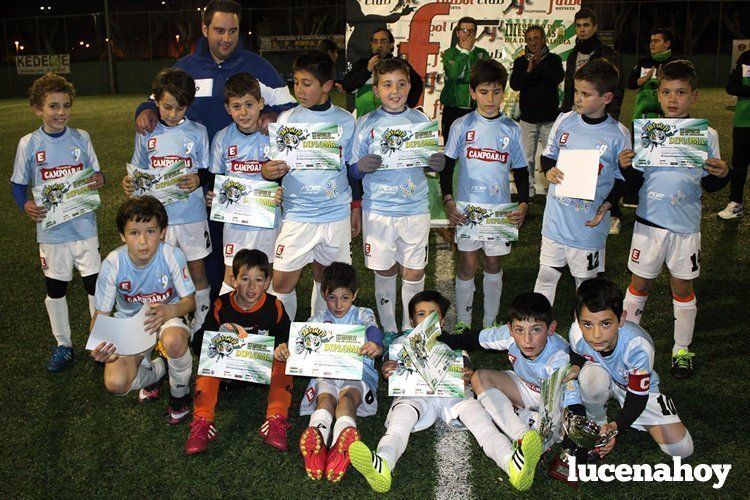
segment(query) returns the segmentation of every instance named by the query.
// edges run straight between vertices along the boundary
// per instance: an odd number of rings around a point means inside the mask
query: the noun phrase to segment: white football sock
[[[189,383],[192,370],[192,355],[189,347],[182,356],[178,358],[168,358],[170,392],[171,396],[177,398],[185,396],[189,390]]]
[[[411,432],[418,421],[418,412],[414,407],[407,403],[397,403],[392,407],[388,421],[388,425],[386,433],[381,439],[378,444],[376,454],[380,456],[386,463],[391,471],[393,471],[397,462],[404,452],[407,446]]]
[[[401,297],[402,301],[402,332],[411,329],[411,324],[408,311],[408,305],[411,299],[418,293],[424,290],[424,285],[425,281],[424,276],[418,281],[410,281],[402,279]]]
[[[200,290],[196,290],[195,300],[196,306],[192,327],[195,332],[202,326],[209,309],[210,303],[210,287]]]
[[[472,320],[473,304],[474,294],[476,289],[474,279],[466,280],[461,280],[457,275],[455,281],[456,293],[456,304],[457,322],[461,322],[471,326]]]
[[[634,294],[630,285],[626,292],[623,304],[623,310],[627,312],[626,319],[636,324],[640,324],[645,307],[648,298],[648,294]]]
[[[45,304],[49,317],[52,333],[57,341],[57,345],[72,347],[71,331],[69,321],[68,307],[66,297],[54,299],[49,297],[45,297]]]
[[[219,296],[224,295],[233,291],[235,289],[234,288],[224,281],[223,281],[220,289]]]
[[[512,441],[518,440],[529,430],[529,426],[515,413],[513,405],[508,397],[498,389],[494,388],[489,388],[483,394],[479,395],[477,399],[482,405],[495,423]]]
[[[554,305],[554,303],[556,292],[556,288],[562,275],[560,271],[551,267],[544,265],[540,265],[540,267],[534,289],[534,292],[543,294],[547,298],[551,305]]]
[[[509,474],[508,467],[509,461],[513,454],[513,447],[509,439],[500,432],[494,424],[491,417],[484,408],[481,403],[474,399],[466,399],[463,404],[459,416],[461,421],[473,435],[484,452],[491,459],[503,470]]]
[[[326,303],[322,295],[321,290],[321,283],[313,279],[313,286],[311,296],[311,317],[326,310]]]
[[[297,298],[296,289],[289,293],[282,293],[278,292],[274,295],[281,301],[287,314],[292,322],[296,321],[295,320],[297,308]]]
[[[96,311],[96,300],[94,295],[88,295],[88,303],[90,315],[92,319]]]
[[[323,439],[323,443],[327,445],[331,430],[331,425],[333,421],[333,415],[324,409],[319,409],[312,412],[308,426],[317,428],[321,434]]]
[[[129,391],[136,390],[149,386],[159,381],[165,374],[166,370],[163,358],[157,358],[151,361],[144,359],[139,366],[136,375],[131,384]]]
[[[686,430],[686,434],[681,440],[676,443],[668,444],[661,444],[659,445],[662,451],[671,456],[676,457],[686,458],[693,454],[694,448],[693,441],[690,433]]]
[[[587,415],[598,424],[601,425],[607,421],[606,407],[610,394],[611,379],[607,372],[599,365],[590,363],[586,363],[580,371],[578,378],[581,398],[586,410]]]
[[[679,300],[673,299],[674,329],[674,337],[673,356],[679,349],[683,349],[687,350],[692,341],[697,313],[697,301],[694,293],[687,297]]]
[[[337,418],[333,427],[333,433],[331,443],[332,447],[337,441],[342,431],[348,427],[352,427],[356,428],[356,421],[352,417],[346,416],[341,417]]]
[[[384,332],[398,332],[395,316],[397,279],[397,276],[383,276],[375,272],[375,278],[374,282],[375,290],[375,296],[379,320]]]
[[[483,323],[484,328],[490,327],[495,321],[499,312],[503,284],[502,280],[503,276],[503,270],[496,274],[492,274],[484,272],[483,286],[484,300]]]

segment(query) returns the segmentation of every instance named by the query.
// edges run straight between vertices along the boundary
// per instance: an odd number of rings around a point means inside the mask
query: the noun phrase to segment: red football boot
[[[301,436],[299,446],[304,459],[305,470],[309,478],[315,480],[321,480],[325,469],[328,450],[318,429],[314,427],[308,427]]]
[[[291,426],[286,419],[280,415],[273,415],[264,422],[261,427],[259,433],[266,443],[275,448],[281,451],[288,451],[288,444],[287,431]]]
[[[349,446],[355,441],[360,440],[360,436],[356,427],[348,426],[340,434],[335,444],[330,451],[328,455],[328,459],[325,467],[326,477],[330,482],[335,483],[342,479],[350,463],[349,451]]]

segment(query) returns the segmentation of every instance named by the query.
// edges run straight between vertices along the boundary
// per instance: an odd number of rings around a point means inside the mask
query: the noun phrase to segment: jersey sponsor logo
[[[279,257],[283,254],[285,247],[285,245],[281,244],[277,245],[275,256]]]
[[[306,185],[301,188],[300,191],[301,194],[316,194],[321,191],[321,186],[319,185]]]
[[[140,293],[133,295],[124,295],[125,300],[130,303],[135,303],[139,302],[144,304],[151,303],[166,302],[173,296],[174,292],[172,288],[168,288],[165,292],[155,292],[148,294],[144,294]]]
[[[394,186],[382,184],[379,184],[376,192],[380,194],[395,194],[399,191],[399,186]]]
[[[225,256],[232,256],[234,252],[234,244],[230,243],[225,245]]]
[[[641,250],[636,248],[633,248],[631,255],[631,261],[638,263],[639,259],[641,253]]]
[[[169,155],[165,156],[155,156],[151,157],[151,168],[164,168],[169,167],[181,160],[184,160],[186,168],[192,168],[192,158],[188,157],[182,157],[175,155]]]
[[[231,166],[230,170],[233,172],[242,173],[257,173],[261,172],[263,162],[255,160],[250,160],[244,161],[234,160],[231,162]]]
[[[309,387],[311,388],[308,388],[305,394],[306,397],[308,402],[310,403],[315,400],[316,394],[315,388],[313,387]]]
[[[469,130],[471,131],[467,131],[466,134],[465,141],[468,143],[473,142],[475,139],[475,130]]]
[[[120,282],[118,286],[121,290],[126,291],[130,291],[131,289],[131,282],[127,280],[126,281]]]
[[[41,265],[41,266],[43,270],[47,270],[48,268],[48,266],[47,261],[45,257],[40,257]]]
[[[477,159],[482,161],[507,163],[509,154],[506,152],[502,152],[489,148],[472,148],[467,148],[466,157],[469,159]]]
[[[563,132],[560,137],[559,140],[559,144],[561,145],[566,144],[569,136],[569,133],[565,132]]]
[[[365,254],[366,256],[370,256],[371,250],[371,246],[369,243],[365,243],[364,248]]]
[[[482,193],[486,191],[487,190],[487,186],[481,185],[474,185],[471,187],[471,191],[474,193]]]
[[[42,181],[57,179],[67,176],[82,170],[84,167],[82,163],[76,165],[62,165],[52,168],[45,168],[40,170]]]
[[[238,153],[236,145],[231,145],[227,147],[227,157],[230,158],[236,157]]]
[[[517,358],[512,354],[509,353],[508,356],[508,358],[513,365],[515,363]]]
[[[149,151],[153,151],[156,149],[157,145],[157,138],[149,138],[147,142],[147,150]]]
[[[46,151],[38,151],[35,153],[35,157],[37,164],[42,164],[46,162]]]
[[[663,193],[659,193],[654,191],[650,191],[647,195],[648,199],[658,200],[662,200],[663,199],[665,195]]]

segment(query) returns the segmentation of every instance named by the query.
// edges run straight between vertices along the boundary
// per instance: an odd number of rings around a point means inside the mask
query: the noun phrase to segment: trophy
[[[567,412],[563,420],[563,428],[568,437],[577,445],[588,450],[592,450],[605,445],[613,438],[617,435],[617,430],[610,431],[605,434],[600,434],[601,428],[599,425],[587,417]]]

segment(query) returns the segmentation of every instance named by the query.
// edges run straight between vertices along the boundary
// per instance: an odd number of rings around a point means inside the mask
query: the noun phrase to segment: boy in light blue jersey
[[[356,270],[349,263],[333,262],[323,272],[322,288],[327,309],[312,316],[307,322],[349,325],[362,325],[366,327],[366,341],[359,352],[364,358],[363,375],[362,380],[348,380],[324,378],[311,379],[300,407],[300,415],[311,415],[309,426],[300,437],[300,449],[304,459],[306,472],[310,479],[319,480],[324,476],[331,482],[339,482],[349,466],[350,460],[348,450],[351,443],[360,439],[354,418],[374,415],[377,411],[377,401],[376,396],[378,376],[373,360],[383,353],[383,333],[377,326],[372,309],[353,306],[358,290]],[[275,356],[286,361],[290,355],[287,343],[276,347]],[[332,447],[328,448],[328,442],[334,417],[335,421],[332,430]]]
[[[430,222],[427,180],[423,168],[393,169],[380,169],[384,157],[372,151],[380,152],[379,139],[375,137],[375,128],[429,122],[429,118],[418,110],[407,107],[406,101],[410,89],[409,66],[402,59],[388,59],[378,65],[373,73],[373,91],[383,105],[359,120],[355,133],[352,160],[349,169],[351,177],[363,182],[363,239],[365,266],[375,271],[375,294],[380,322],[386,333],[398,331],[395,317],[397,276],[400,270],[402,281],[402,329],[411,329],[407,306],[413,296],[424,289],[424,270],[427,264]],[[443,169],[445,159],[441,153],[434,153],[428,160],[430,170],[438,172]]]
[[[670,398],[659,392],[659,376],[654,369],[654,345],[650,335],[637,324],[626,321],[628,314],[623,309],[623,294],[615,283],[600,278],[585,281],[577,290],[575,302],[575,321],[571,327],[569,334],[573,375],[577,375],[582,400],[589,417],[602,426],[602,434],[612,431],[621,434],[631,427],[641,431],[647,431],[666,454],[686,458],[693,453],[693,442],[690,434],[679,418],[674,404]],[[607,423],[606,403],[611,398],[615,398],[622,408],[617,418]],[[596,449],[601,457],[611,452],[617,440],[613,439],[603,447]]]
[[[558,369],[567,366],[570,360],[570,350],[566,341],[555,332],[557,322],[552,319],[552,308],[548,300],[541,293],[529,292],[517,296],[510,305],[508,324],[483,330],[477,333],[467,332],[457,335],[442,335],[437,338],[454,349],[459,348],[469,350],[480,349],[506,351],[513,370],[502,371],[483,369],[478,370],[472,375],[471,383],[478,400],[507,437],[502,442],[502,453],[507,457],[505,470],[509,475],[510,481],[519,491],[531,488],[537,463],[542,453],[542,439],[538,432],[541,411],[544,404],[541,398],[541,384]],[[576,414],[585,415],[576,382],[568,382],[564,387],[561,406]],[[514,454],[512,444],[519,441],[522,452]]]
[[[204,125],[185,118],[185,113],[195,97],[195,81],[181,69],[169,68],[159,72],[153,81],[153,92],[160,114],[160,119],[153,131],[144,135],[136,133],[134,150],[131,162],[134,166],[156,170],[164,169],[181,160],[185,162],[186,173],[180,182],[179,187],[190,193],[187,199],[167,204],[166,208],[170,223],[166,231],[165,242],[181,249],[186,256],[190,273],[196,288],[196,312],[191,326],[192,332],[200,328],[210,305],[210,290],[203,259],[211,253],[211,247],[204,196],[199,187],[210,182],[208,137]],[[133,195],[135,186],[130,175],[126,175],[121,183],[127,195]]]
[[[168,224],[168,215],[163,205],[151,196],[136,197],[125,200],[119,209],[116,218],[117,228],[124,245],[111,252],[103,262],[96,286],[96,313],[92,321],[92,329],[98,315],[110,316],[114,312],[115,317],[125,318],[135,316],[146,303],[150,308],[144,326],[147,332],[156,335],[168,358],[170,390],[171,396],[167,419],[169,424],[176,424],[186,419],[190,413],[188,389],[192,366],[192,358],[188,345],[190,334],[184,317],[195,309],[195,290],[183,252],[178,248],[163,242]],[[102,342],[91,352],[96,361],[104,363],[104,386],[110,393],[123,396],[132,390],[139,390],[139,401],[143,402],[157,398],[159,393],[158,383],[165,373],[166,367],[163,358],[150,359],[151,349],[138,355],[117,355],[117,345]]]
[[[618,70],[606,60],[593,60],[577,71],[574,78],[575,92],[574,102],[575,110],[560,115],[554,123],[540,164],[550,183],[543,219],[540,267],[534,290],[546,296],[553,305],[557,285],[566,264],[575,280],[576,288],[584,281],[604,271],[606,238],[609,232],[609,210],[621,196],[624,182],[618,163],[618,155],[624,150],[630,148],[630,133],[624,126],[607,114],[605,108],[612,100],[617,90]],[[576,150],[599,150],[600,158],[594,201],[557,196],[557,185],[563,180],[564,174],[556,165],[561,149]]]
[[[353,204],[346,163],[351,163],[352,143],[356,123],[351,113],[331,103],[329,95],[334,84],[334,72],[333,63],[326,53],[318,52],[305,52],[294,60],[294,91],[300,105],[281,114],[276,122],[280,124],[309,123],[336,123],[341,131],[340,146],[340,168],[323,170],[301,169],[292,170],[283,160],[265,162],[262,168],[263,178],[270,180],[280,180],[284,191],[282,206],[283,219],[274,254],[273,291],[282,302],[290,318],[294,320],[297,309],[297,297],[295,288],[302,270],[307,264],[312,263],[313,285],[311,300],[312,315],[326,310],[320,286],[324,269],[334,261],[351,263],[350,239],[359,235],[361,220],[361,209],[358,201]]]
[[[41,227],[48,209],[27,198],[28,185],[36,186],[47,181],[67,177],[90,167],[96,172],[90,177],[89,189],[101,189],[105,182],[88,133],[83,130],[67,127],[75,91],[73,85],[64,78],[50,72],[34,81],[29,91],[29,100],[34,113],[42,119],[43,124],[39,129],[21,138],[18,145],[11,180],[12,194],[20,210],[35,221],[42,269],[45,276],[46,292],[45,304],[53,334],[57,343],[48,362],[48,371],[58,372],[74,361],[74,357],[66,296],[68,284],[72,279],[74,267],[78,269],[89,297],[89,310],[93,317],[95,286],[101,262],[95,212],[90,212],[48,229]]]
[[[510,188],[510,176],[512,171],[518,194],[519,208],[508,216],[514,224],[522,225],[528,206],[528,167],[522,143],[520,126],[500,111],[505,86],[508,78],[507,71],[499,62],[492,60],[480,60],[472,67],[469,81],[471,98],[477,102],[477,110],[454,121],[444,150],[447,158],[446,168],[441,174],[440,180],[446,212],[453,226],[469,223],[465,213],[457,208],[456,201],[470,203],[494,205],[511,203]],[[456,305],[458,322],[471,326],[472,321],[473,299],[476,288],[474,281],[480,258],[480,251],[483,252],[483,327],[493,326],[499,311],[502,289],[502,272],[501,258],[511,252],[511,243],[505,240],[489,241],[458,239],[459,263],[456,278]],[[453,172],[456,162],[458,166],[457,194],[453,197]]]
[[[231,115],[234,122],[218,132],[214,137],[211,147],[211,173],[263,181],[261,172],[262,164],[268,160],[266,154],[269,143],[268,136],[262,134],[259,129],[259,118],[264,105],[258,80],[248,73],[240,73],[229,78],[224,89],[226,111]],[[274,247],[281,220],[281,212],[277,208],[275,216],[276,226],[270,229],[246,225],[225,223],[223,234],[225,273],[219,296],[234,290],[230,284],[233,280],[232,265],[234,256],[242,249],[258,249],[269,257],[269,261],[273,263]],[[206,197],[212,203],[216,192],[210,190]]]
[[[697,311],[697,304],[692,281],[700,275],[700,229],[702,188],[711,193],[722,189],[729,180],[729,166],[720,157],[718,135],[714,129],[708,128],[708,157],[703,168],[632,167],[633,151],[629,149],[621,153],[621,163],[627,175],[634,177],[634,182],[642,182],[629,257],[628,266],[633,275],[625,297],[624,307],[628,314],[628,320],[639,325],[654,278],[658,277],[665,262],[670,274],[670,284],[673,298],[674,338],[671,374],[682,380],[693,373],[692,353],[688,350],[693,336]],[[689,118],[690,107],[698,98],[697,79],[694,66],[689,61],[679,60],[665,64],[659,72],[657,95],[665,118]]]

